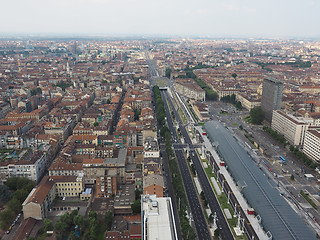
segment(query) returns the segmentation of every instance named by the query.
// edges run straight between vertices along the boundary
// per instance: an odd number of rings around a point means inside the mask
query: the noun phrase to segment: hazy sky
[[[225,37],[320,37],[320,0],[192,0],[59,0],[1,0],[0,35],[7,33],[39,33],[62,34],[117,35],[121,34],[168,35]]]

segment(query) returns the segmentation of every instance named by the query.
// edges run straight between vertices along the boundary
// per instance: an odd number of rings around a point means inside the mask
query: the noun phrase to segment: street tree
[[[220,233],[219,234],[219,229],[218,228],[214,231],[214,235],[217,239],[219,237]]]
[[[10,191],[9,187],[5,185],[0,185],[0,202],[4,204],[11,199],[13,195],[12,191]]]
[[[293,173],[290,177],[290,180],[293,181],[294,181],[294,178],[295,180]]]
[[[105,215],[105,220],[104,218],[105,222],[105,229],[108,231],[112,230],[111,229],[112,224],[113,220],[113,213],[110,211],[108,211]]]
[[[14,194],[14,198],[15,198],[22,204],[27,197],[29,193],[26,189],[19,189],[15,191]]]
[[[232,76],[235,80],[237,76],[237,74],[235,73],[233,73]]]
[[[251,109],[250,114],[251,122],[254,124],[258,124],[258,125],[262,124],[262,120],[263,121],[265,117],[265,113],[264,112],[261,108],[262,107],[253,107],[255,108]]]
[[[214,217],[212,213],[211,213],[208,218],[209,222],[212,223],[213,223]]]
[[[20,212],[22,207],[20,201],[16,198],[15,197],[13,198],[7,203],[7,207],[10,209],[16,214]]]
[[[141,205],[140,200],[136,200],[131,204],[131,208],[134,214],[137,214],[141,212]]]
[[[6,209],[0,212],[0,219],[1,223],[0,226],[2,230],[7,230],[10,225],[14,219],[15,217],[15,213],[10,209]]]

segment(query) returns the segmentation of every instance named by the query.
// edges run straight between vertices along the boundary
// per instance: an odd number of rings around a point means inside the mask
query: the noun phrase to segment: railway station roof
[[[280,193],[274,181],[270,179],[260,170],[251,157],[242,146],[238,143],[236,139],[226,128],[216,121],[209,121],[204,126],[209,137],[212,142],[218,143],[217,150],[218,154],[222,157],[228,167],[228,170],[235,180],[248,202],[262,218],[262,225],[266,231],[270,231],[274,239],[279,239],[283,240],[290,239],[316,239],[316,235],[289,205]]]

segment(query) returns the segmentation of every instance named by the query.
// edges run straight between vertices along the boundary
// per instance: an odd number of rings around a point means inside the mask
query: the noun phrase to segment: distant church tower
[[[69,61],[68,63],[67,61],[66,69],[67,73],[70,73]]]

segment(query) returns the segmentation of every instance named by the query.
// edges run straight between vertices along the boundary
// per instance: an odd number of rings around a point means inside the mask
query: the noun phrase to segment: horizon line
[[[48,33],[22,32],[16,33],[0,32],[0,40],[2,39],[33,38],[75,38],[87,38],[91,39],[98,38],[112,38],[119,39],[132,38],[130,39],[139,38],[139,40],[161,39],[179,38],[186,39],[233,39],[262,40],[260,39],[269,40],[320,40],[320,36],[263,36],[235,35],[222,35],[200,34],[147,34],[139,33],[135,34],[131,33],[111,33],[107,34],[97,33]]]

